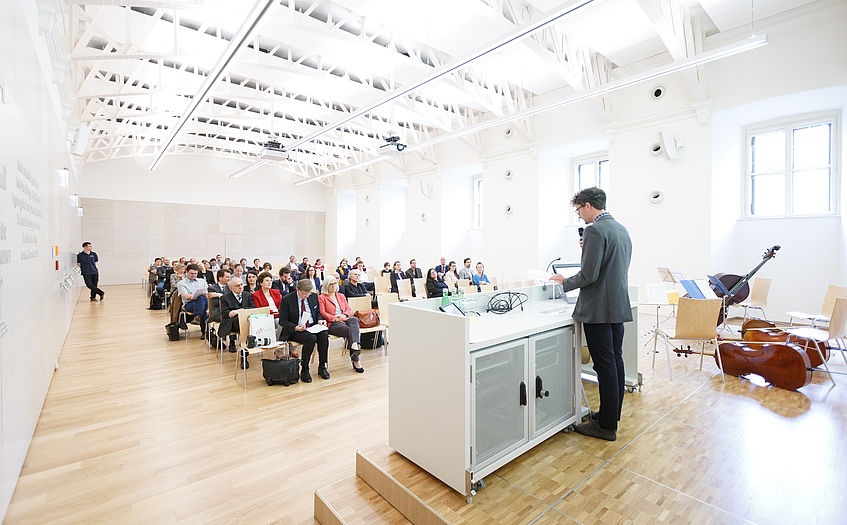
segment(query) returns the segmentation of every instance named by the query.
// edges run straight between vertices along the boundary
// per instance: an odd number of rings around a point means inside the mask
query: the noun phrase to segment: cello
[[[823,342],[811,342],[807,344],[806,340],[801,339],[786,332],[777,327],[776,323],[770,321],[753,318],[744,322],[742,326],[742,341],[762,343],[774,343],[778,342],[793,343],[805,349],[812,367],[818,367],[822,365],[824,361],[828,361],[830,357],[829,347]],[[821,359],[821,354],[823,357],[823,362]]]
[[[728,311],[729,306],[743,302],[749,295],[749,287],[748,282],[766,262],[775,257],[776,252],[782,247],[775,245],[764,252],[761,262],[748,273],[744,276],[726,273],[719,273],[714,276],[723,285],[723,289],[711,281],[710,286],[718,297],[724,300],[723,306],[719,312],[717,325],[722,324]]]
[[[806,352],[796,345],[791,343],[766,343],[753,348],[747,345],[743,342],[725,342],[719,344],[718,351],[714,355],[716,364],[722,364],[724,373],[740,377],[751,373],[759,375],[776,387],[788,390],[796,390],[811,383],[811,367],[809,358]],[[718,352],[720,353],[720,363],[718,359]]]

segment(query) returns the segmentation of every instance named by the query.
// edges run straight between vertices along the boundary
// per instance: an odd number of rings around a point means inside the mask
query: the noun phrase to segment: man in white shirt
[[[204,278],[197,278],[199,271],[199,267],[195,264],[189,264],[186,269],[185,277],[179,281],[177,285],[179,294],[183,301],[183,308],[187,311],[192,313],[199,319],[201,331],[201,337],[204,337],[206,325],[208,305],[207,292],[208,286]]]

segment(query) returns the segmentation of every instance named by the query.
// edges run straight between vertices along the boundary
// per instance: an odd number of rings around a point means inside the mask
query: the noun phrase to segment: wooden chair
[[[385,326],[385,330],[383,332],[384,344],[387,349],[389,343],[387,335],[388,335],[389,319],[390,304],[400,301],[398,294],[389,293],[391,294],[384,294],[377,296],[378,306],[380,314],[380,325]]]
[[[493,283],[489,283],[491,284],[484,284],[480,285],[481,292],[488,292],[495,291],[496,287]]]
[[[375,294],[385,294],[390,293],[391,288],[391,284],[390,275],[377,275],[375,283]]]
[[[414,300],[414,297],[412,295],[411,281],[407,279],[397,281],[399,299],[402,301],[407,301]]]
[[[749,301],[734,305],[732,305],[744,308],[744,316],[743,321],[747,321],[749,309],[756,309],[762,311],[762,317],[767,318],[764,309],[767,305],[767,300],[770,288],[772,283],[772,279],[756,277],[753,281]]]
[[[847,319],[847,298],[843,297],[839,297],[834,300],[833,307],[830,318],[828,330],[812,327],[808,327],[786,328],[785,331],[793,335],[806,341],[805,350],[808,350],[810,344],[820,342],[835,341],[835,346],[830,346],[830,349],[840,351],[846,365],[847,363]],[[835,382],[826,361],[824,359],[819,347],[815,344],[818,353],[831,382],[835,385]]]
[[[789,317],[789,324],[790,326],[795,318],[802,320],[810,321],[813,327],[820,323],[828,323],[834,307],[836,299],[842,297],[847,297],[847,287],[831,285],[828,288],[823,301],[820,314],[810,314],[797,311],[793,311],[786,313]]]
[[[474,294],[479,293],[477,286],[473,285],[469,285],[471,286],[464,286],[460,288],[460,289],[464,295],[470,295]]]
[[[368,310],[372,308],[372,305],[370,296],[366,296],[362,297],[352,297],[347,299],[352,312]],[[360,328],[360,334],[378,332],[384,332],[388,326],[381,322],[382,313],[380,310],[380,324],[374,327],[368,328]],[[377,299],[379,303],[379,295]],[[373,342],[376,343],[376,338]],[[371,349],[377,348],[375,347]]]
[[[262,308],[244,309],[238,310],[238,318],[240,335],[239,340],[239,347],[236,353],[234,379],[237,379],[237,374],[241,360],[245,359],[251,355],[257,354],[261,354],[266,350],[276,350],[287,346],[286,342],[279,342],[276,346],[265,348],[247,348],[247,336],[249,333],[249,316],[255,314],[270,314],[270,307],[260,307]],[[247,390],[246,373],[246,369],[242,368],[243,383],[245,392]]]
[[[463,288],[471,285],[471,280],[469,279],[459,279],[457,282],[457,287],[459,288]]]
[[[412,287],[415,297],[419,299],[423,299],[427,298],[426,283],[426,278],[414,278]]]
[[[701,342],[700,361],[700,369],[702,369],[706,341],[714,344],[722,379],[725,383],[725,379],[717,340],[717,322],[722,303],[722,299],[693,299],[684,297],[679,299],[674,337],[670,337],[663,333],[669,374],[669,379],[672,380],[669,343],[670,340],[692,340]],[[655,366],[655,352],[653,358],[653,366]]]

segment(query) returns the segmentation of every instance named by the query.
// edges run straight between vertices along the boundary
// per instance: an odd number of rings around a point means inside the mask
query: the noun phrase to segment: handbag
[[[379,313],[378,309],[368,309],[366,310],[358,310],[354,313],[355,317],[359,320],[359,324],[360,328],[372,328],[378,326],[380,323],[379,317]]]
[[[263,376],[268,386],[276,384],[280,384],[287,386],[297,383],[299,380],[300,359],[262,359]]]
[[[252,314],[248,317],[249,327],[249,336],[254,336],[257,340],[262,339],[268,339],[271,343],[276,341],[276,332],[273,315],[269,314]]]
[[[179,328],[178,324],[174,323],[170,323],[165,326],[165,330],[168,337],[170,341],[180,341]]]

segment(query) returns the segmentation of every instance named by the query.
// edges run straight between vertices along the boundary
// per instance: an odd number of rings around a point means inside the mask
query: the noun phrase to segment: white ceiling
[[[439,67],[473,52],[563,4],[554,0],[434,0],[420,1],[317,0],[280,0],[264,17],[248,48],[244,48],[177,138],[169,154],[202,153],[256,160],[267,140],[276,138],[284,145],[336,121],[401,87],[409,86]],[[749,2],[736,0],[596,0],[529,37],[507,46],[298,148],[281,167],[308,178],[373,157],[386,134],[396,129],[410,146],[531,105],[535,96],[556,89],[579,91],[604,83],[612,70],[662,53],[676,60],[704,36],[750,23]],[[135,0],[73,0],[71,13],[74,61],[80,120],[92,129],[85,157],[87,163],[128,156],[153,156],[249,13],[255,0]],[[805,4],[810,0],[756,0],[755,17],[762,18]]]

